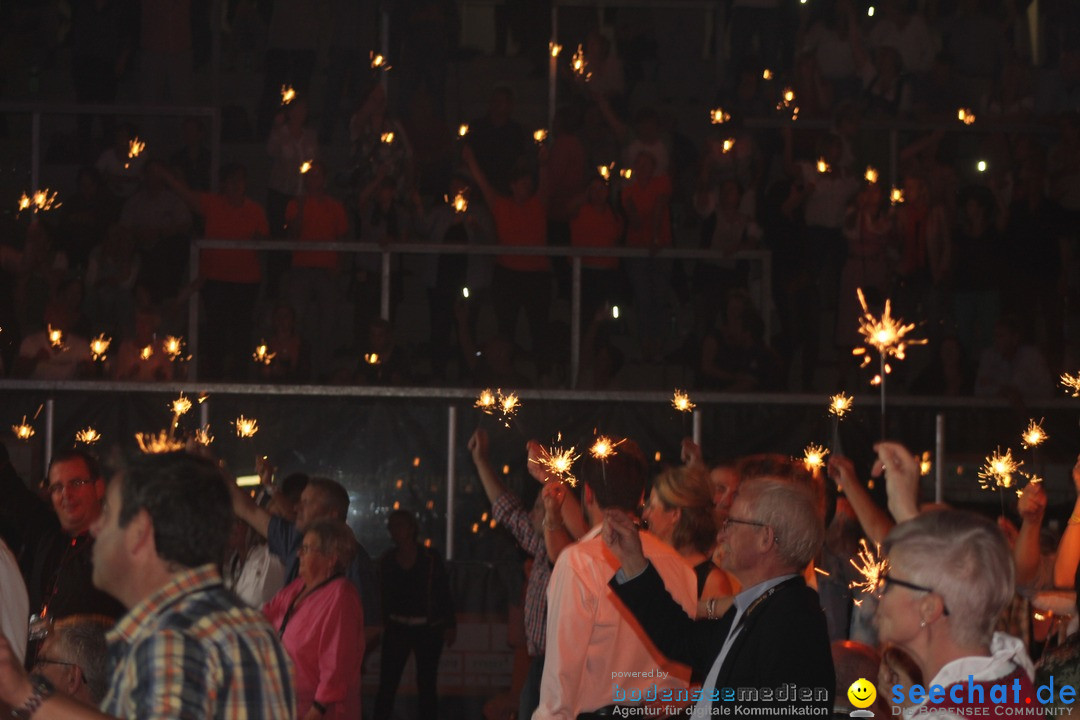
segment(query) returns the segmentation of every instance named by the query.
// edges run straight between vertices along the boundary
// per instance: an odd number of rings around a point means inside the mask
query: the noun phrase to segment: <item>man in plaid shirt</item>
[[[470,439],[468,446],[482,484],[490,502],[494,519],[511,533],[525,552],[533,559],[527,580],[524,615],[527,652],[531,660],[529,672],[520,698],[518,718],[530,718],[539,702],[540,681],[543,673],[547,615],[547,590],[553,564],[560,551],[587,530],[578,500],[559,482],[550,482],[546,472],[536,460],[542,449],[535,440],[527,444],[529,473],[545,487],[531,514],[524,508],[520,499],[501,482],[490,464],[488,436],[484,430],[477,430]]]
[[[108,635],[111,685],[99,712],[59,693],[40,675],[25,675],[6,639],[0,639],[0,700],[13,708],[12,717],[37,720],[99,718],[213,718],[217,720],[292,719],[296,711],[290,660],[261,613],[245,607],[224,587],[216,564],[222,556],[233,517],[225,478],[212,462],[184,453],[141,456],[109,482],[103,513],[90,529],[96,539],[93,554],[93,584],[119,599],[129,611]]]

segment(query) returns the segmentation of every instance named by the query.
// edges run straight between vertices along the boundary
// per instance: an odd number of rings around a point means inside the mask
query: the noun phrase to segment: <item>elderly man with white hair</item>
[[[718,540],[724,550],[724,567],[738,579],[743,590],[735,596],[731,607],[717,619],[695,620],[684,612],[665,589],[658,574],[643,555],[630,517],[610,510],[605,517],[603,537],[622,566],[610,585],[662,653],[706,675],[692,715],[702,717],[736,708],[785,712],[792,706],[821,708],[823,714],[831,713],[835,676],[826,624],[816,592],[806,586],[801,572],[820,549],[824,538],[824,527],[809,486],[768,476],[744,481],[737,492],[729,515],[719,529]]]

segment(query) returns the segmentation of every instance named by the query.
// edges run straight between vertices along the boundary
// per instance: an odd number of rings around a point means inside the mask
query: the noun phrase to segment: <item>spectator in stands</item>
[[[849,0],[841,0],[837,2],[814,5],[810,8],[811,18],[808,28],[802,37],[796,62],[796,90],[801,116],[805,109],[809,111],[811,116],[827,114],[833,97],[851,97],[854,93],[853,83],[856,69],[852,35],[858,33],[858,20],[854,13],[853,3]],[[822,81],[827,87],[821,88],[816,85]]]
[[[160,171],[163,166],[159,161],[151,159],[145,164],[142,187],[125,202],[120,218],[120,223],[134,233],[143,264],[143,280],[153,289],[156,301],[160,302],[177,294],[189,263],[190,235],[193,224],[191,212],[180,197],[165,185]]]
[[[891,280],[890,253],[895,245],[895,232],[892,215],[887,211],[886,191],[881,182],[866,182],[852,200],[845,216],[843,230],[847,250],[840,276],[837,318],[834,337],[837,347],[847,350],[860,343],[858,332],[858,319],[863,313],[858,301],[857,292],[861,288],[871,302],[877,304],[890,294]]]
[[[717,321],[705,335],[701,343],[700,360],[697,369],[697,383],[699,387],[731,392],[749,392],[773,388],[777,386],[779,362],[764,342],[762,321],[744,290],[731,289],[716,315]]]
[[[182,121],[181,130],[182,148],[171,156],[170,164],[187,185],[195,191],[209,192],[211,182],[211,152],[206,146],[206,128],[202,121],[194,117],[187,117]]]
[[[387,518],[387,527],[394,547],[385,553],[379,563],[380,580],[383,591],[383,605],[386,619],[381,658],[379,687],[375,703],[374,717],[391,717],[398,684],[409,656],[415,654],[418,695],[418,718],[434,718],[438,716],[437,675],[442,646],[452,646],[456,639],[456,618],[454,602],[446,569],[440,554],[427,543],[421,544],[418,538],[418,526],[413,513],[403,510],[394,510]]]
[[[137,130],[131,125],[120,125],[114,130],[112,141],[102,152],[95,163],[95,167],[101,175],[107,188],[116,201],[122,203],[135,194],[141,186],[147,156],[141,152],[133,157],[131,143],[139,138]]]
[[[74,615],[59,620],[51,626],[34,660],[34,668],[54,685],[57,690],[90,707],[97,708],[104,698],[109,686],[106,633],[115,625],[113,619],[97,615]]]
[[[1053,381],[1043,355],[1035,346],[1024,341],[1025,323],[1019,315],[1008,314],[1001,317],[995,326],[992,346],[984,350],[980,359],[975,384],[975,395],[985,397],[1003,397],[1017,404],[1021,404],[1049,398],[1053,390]]]
[[[173,379],[177,366],[162,350],[158,335],[162,320],[161,312],[158,308],[151,306],[143,306],[135,308],[134,319],[134,333],[129,337],[124,337],[119,343],[109,362],[112,378],[116,380],[129,380],[145,382],[166,382]]]
[[[271,166],[267,182],[266,214],[270,229],[270,236],[275,238],[287,236],[287,210],[289,203],[302,194],[306,179],[301,172],[302,165],[319,157],[318,137],[317,130],[308,121],[308,101],[306,97],[298,96],[276,114],[267,142],[267,153],[271,159]],[[276,252],[266,255],[267,279],[267,293],[274,298],[278,295],[279,282],[289,263],[287,254]]]
[[[406,117],[411,113],[416,93],[424,90],[430,98],[434,116],[442,120],[445,116],[445,98],[448,66],[456,44],[460,20],[457,3],[448,0],[405,0],[394,5],[391,17],[391,34],[394,44],[391,53],[397,78],[397,108],[399,116]]]
[[[895,47],[900,54],[903,66],[907,72],[917,77],[921,77],[929,72],[938,51],[937,45],[921,12],[912,10],[910,0],[884,0],[877,9],[874,22],[866,37],[866,46],[871,49],[886,45]]]
[[[269,361],[256,362],[256,375],[259,380],[266,382],[293,383],[306,381],[310,376],[310,352],[297,327],[296,313],[288,303],[278,303],[273,310],[270,332],[265,339]]]
[[[356,541],[350,528],[341,520],[325,518],[308,525],[299,548],[299,576],[286,586],[265,605],[263,612],[280,637],[293,662],[296,681],[297,717],[307,720],[322,718],[345,720],[360,717],[361,684],[360,671],[364,654],[364,614],[358,592],[344,575],[356,551]]]
[[[371,182],[361,189],[357,198],[359,236],[361,241],[382,246],[394,244],[415,242],[419,235],[418,218],[422,212],[422,203],[415,189],[411,190],[406,203],[398,193],[398,179],[387,174],[389,166],[380,166]],[[356,259],[354,285],[354,319],[357,337],[362,339],[371,320],[382,313],[382,258],[375,253],[363,253]],[[402,295],[403,262],[400,254],[391,259],[391,272],[389,317],[395,317],[396,306]]]
[[[66,255],[68,264],[73,269],[86,267],[91,250],[103,241],[109,228],[119,217],[121,206],[106,190],[100,173],[96,168],[85,166],[79,169],[76,181],[76,192],[66,197],[59,209],[60,225],[56,234],[58,249]]]
[[[80,331],[81,320],[80,307],[83,295],[81,280],[71,278],[61,286],[45,310],[45,328],[25,336],[20,344],[19,353],[12,370],[13,376],[57,380],[89,376],[91,368],[91,356],[87,336]],[[53,330],[61,333],[59,341],[54,337]]]
[[[259,106],[258,127],[260,139],[269,132],[281,102],[281,91],[283,86],[293,87],[299,97],[308,97],[322,35],[326,28],[326,23],[333,20],[327,15],[330,8],[328,3],[313,4],[304,0],[280,0],[272,5],[266,41],[264,80]]]
[[[129,11],[129,5],[121,0],[99,0],[92,3],[79,3],[72,7],[70,41],[72,52],[70,64],[76,103],[85,105],[107,105],[116,102],[118,82],[127,72],[135,47],[137,31],[133,22],[137,16]],[[91,136],[94,114],[81,114],[78,121],[79,145],[84,153],[94,147]],[[102,134],[108,138],[112,123],[105,115],[102,120]]]
[[[993,194],[985,188],[970,187],[960,194],[961,218],[953,237],[952,306],[954,310],[957,338],[968,357],[979,357],[991,343],[1000,306],[999,288],[1007,284],[1004,246],[999,227],[999,218]]]
[[[362,188],[378,176],[392,178],[395,182],[395,189],[398,199],[408,199],[416,184],[414,150],[405,126],[393,115],[389,113],[386,89],[381,83],[373,82],[364,103],[350,119],[349,128],[354,167],[351,180],[355,186]]]
[[[571,212],[570,227],[570,243],[574,248],[589,247],[614,249],[623,243],[624,220],[615,210],[610,201],[611,190],[608,179],[595,172],[591,177],[585,190],[570,201],[568,208]],[[581,260],[581,316],[583,320],[594,318],[604,305],[618,303],[620,296],[621,276],[619,272],[620,263],[617,257],[593,257],[583,256]]]
[[[928,322],[940,316],[942,299],[941,295],[942,285],[952,265],[951,239],[944,206],[939,197],[931,195],[925,175],[911,173],[903,179],[903,203],[896,207],[895,214],[900,254],[899,263],[896,272],[898,285],[893,297],[897,314],[911,320]]]
[[[204,349],[200,358],[202,376],[215,379],[240,377],[250,354],[254,308],[262,275],[258,254],[251,249],[205,249],[200,254],[199,278],[202,282],[201,299],[206,310],[204,331],[201,335]],[[223,191],[219,193],[196,193],[164,168],[159,171],[164,182],[185,201],[190,209],[204,220],[206,237],[214,239],[244,241],[258,240],[268,236],[269,228],[263,208],[246,196],[247,174],[243,165],[229,164],[221,170]]]
[[[513,118],[514,106],[514,93],[508,86],[498,86],[492,91],[486,115],[470,121],[466,145],[472,152],[481,171],[498,193],[505,194],[509,193],[511,177],[520,159],[526,152],[528,139],[524,127]]]
[[[358,364],[355,380],[358,384],[371,385],[402,385],[408,382],[410,373],[409,364],[404,352],[397,342],[390,322],[382,318],[373,318],[369,324],[364,350]]]
[[[132,228],[116,225],[111,228],[105,241],[91,252],[85,279],[87,287],[85,307],[88,318],[93,328],[111,337],[118,338],[130,330],[134,321],[134,303],[133,290],[142,271],[142,258],[136,251],[136,240]]]

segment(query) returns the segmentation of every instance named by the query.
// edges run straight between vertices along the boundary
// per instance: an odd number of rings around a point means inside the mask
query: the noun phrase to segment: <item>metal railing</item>
[[[649,258],[715,261],[722,259],[716,250],[663,249],[656,251],[633,248],[551,247],[522,247],[491,245],[448,245],[423,243],[379,245],[374,243],[352,243],[348,242],[318,243],[290,241],[234,241],[202,239],[191,243],[190,270],[192,282],[198,279],[200,253],[202,249],[241,249],[279,252],[292,251],[332,251],[355,254],[379,255],[381,259],[380,316],[389,320],[391,294],[392,260],[395,255],[499,255],[565,257],[571,259],[571,303],[570,366],[571,388],[576,388],[581,348],[582,322],[582,257]],[[768,250],[740,251],[724,259],[742,260],[759,263],[761,280],[756,303],[763,320],[765,341],[772,337],[770,310],[772,295],[772,254]],[[199,344],[198,330],[199,296],[196,291],[189,299],[188,328],[188,347],[192,356],[189,366],[189,376],[197,380]]]

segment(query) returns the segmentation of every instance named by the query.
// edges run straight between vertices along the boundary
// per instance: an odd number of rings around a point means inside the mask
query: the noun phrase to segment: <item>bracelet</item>
[[[712,620],[716,619],[715,611],[717,599],[718,598],[714,597],[707,600],[706,605],[707,619]]]
[[[565,524],[561,520],[553,522],[549,522],[546,518],[542,524],[543,528],[546,530],[553,530],[559,528],[565,528]]]

